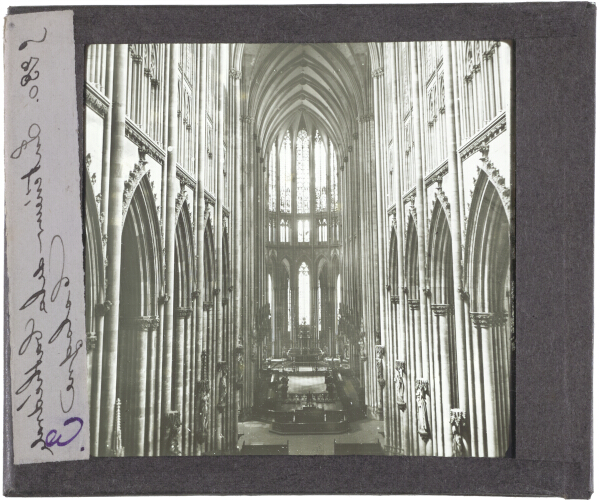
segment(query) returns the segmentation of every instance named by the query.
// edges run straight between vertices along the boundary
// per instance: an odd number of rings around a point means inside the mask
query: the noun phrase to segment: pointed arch
[[[430,227],[430,232],[428,240],[429,246],[428,250],[430,277],[430,286],[432,293],[432,300],[434,304],[449,304],[453,303],[453,284],[451,240],[451,236],[448,215],[439,198],[435,202],[432,215]]]
[[[389,274],[388,278],[391,289],[391,295],[396,297],[399,293],[399,284],[398,261],[398,239],[396,233],[396,228],[392,227],[390,236],[389,253]]]
[[[174,301],[175,307],[191,307],[191,296],[193,285],[193,264],[192,260],[193,252],[193,231],[191,222],[189,206],[187,200],[183,202],[182,208],[179,212],[177,219],[175,239],[175,285],[174,290],[175,294]]]
[[[465,241],[464,274],[464,282],[468,284],[471,300],[471,310],[484,312],[508,311],[506,292],[510,289],[510,228],[504,205],[496,187],[484,170],[481,170],[475,186],[469,214]]]
[[[418,261],[418,256],[417,233],[416,224],[412,214],[410,214],[407,229],[405,260],[405,271],[407,279],[406,285],[409,299],[419,299],[419,284]]]

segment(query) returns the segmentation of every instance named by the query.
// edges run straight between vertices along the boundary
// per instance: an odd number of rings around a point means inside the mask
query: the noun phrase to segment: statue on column
[[[228,392],[227,380],[228,372],[227,367],[225,362],[220,362],[220,367],[221,375],[219,381],[219,398],[218,407],[222,410],[226,405],[226,400]]]
[[[451,409],[450,415],[450,419],[452,435],[452,457],[468,457],[468,447],[466,441],[462,435],[462,429],[465,423],[465,412],[458,409]]]
[[[243,387],[244,375],[244,369],[245,369],[243,352],[238,352],[237,354],[236,381],[236,385],[239,390]]]
[[[416,382],[417,417],[418,425],[418,434],[425,440],[429,439],[430,435],[430,429],[428,421],[428,413],[426,397],[429,389],[429,382],[425,379],[417,379]]]
[[[181,456],[182,454],[180,447],[180,441],[181,419],[179,411],[169,411],[167,414],[167,456]]]
[[[394,378],[396,393],[396,402],[399,408],[403,411],[406,407],[405,390],[404,372],[405,374],[406,363],[402,361],[396,361],[395,366],[395,378]]]

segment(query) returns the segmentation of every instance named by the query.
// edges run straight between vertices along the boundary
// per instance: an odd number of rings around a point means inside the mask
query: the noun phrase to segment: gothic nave
[[[511,46],[498,41],[324,44],[167,44],[91,45],[86,48],[85,121],[85,244],[87,353],[92,456],[202,455],[243,453],[242,422],[267,422],[268,432],[285,444],[288,434],[326,434],[322,440],[338,439],[362,421],[383,453],[392,455],[501,457],[511,453],[513,410],[513,243],[511,111]]]

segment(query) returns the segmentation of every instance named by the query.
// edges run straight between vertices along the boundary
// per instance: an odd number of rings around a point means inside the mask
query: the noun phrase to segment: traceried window
[[[336,154],[334,150],[332,141],[330,139],[329,143],[330,165],[331,172],[330,176],[331,182],[331,209],[336,212],[339,209],[338,204],[338,195],[337,172],[337,158]]]
[[[289,243],[290,241],[290,224],[289,220],[281,219],[280,224],[280,243]]]
[[[310,220],[298,220],[298,243],[306,243],[310,242]]]
[[[307,265],[304,261],[300,266],[299,271],[298,287],[299,293],[298,299],[299,311],[299,317],[298,317],[300,324],[305,324],[310,325],[310,279],[309,270]]]
[[[287,319],[288,319],[287,326],[288,332],[292,333],[291,332],[292,320],[291,308],[292,304],[291,295],[291,289],[290,280],[288,277],[287,282]]]
[[[276,203],[277,199],[276,186],[276,147],[274,142],[269,156],[269,211],[274,212],[276,211]]]
[[[321,282],[320,278],[318,283],[317,298],[317,303],[318,325],[318,331],[322,333],[322,318],[321,297]]]
[[[321,242],[327,242],[327,236],[328,238],[327,229],[327,220],[328,219],[324,218],[318,220],[318,241]]]
[[[276,227],[276,223],[275,219],[271,217],[269,220],[269,242],[273,243],[274,241],[275,243]]]
[[[281,149],[280,158],[280,211],[283,213],[291,213],[291,191],[292,169],[292,151],[290,134],[288,129],[284,138]]]
[[[309,147],[310,141],[306,130],[301,130],[298,134],[296,145],[297,149],[296,173],[297,185],[297,213],[310,213],[310,184],[309,161]]]
[[[315,150],[314,154],[315,162],[315,192],[316,208],[317,212],[323,212],[327,210],[327,155],[324,143],[317,129],[315,136]]]

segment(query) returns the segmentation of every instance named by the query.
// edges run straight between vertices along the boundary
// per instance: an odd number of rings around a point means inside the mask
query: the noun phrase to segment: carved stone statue
[[[281,400],[286,400],[287,398],[288,387],[289,381],[288,377],[284,375],[285,376],[282,376],[280,380],[281,384],[280,388]]]
[[[181,424],[180,413],[177,411],[169,411],[167,415],[166,423],[167,427],[167,456],[181,456],[182,454],[180,447],[180,436]]]
[[[405,362],[400,361],[396,361],[395,368],[395,378],[394,378],[396,393],[396,402],[399,408],[403,410],[406,406],[404,373],[405,369]]]
[[[416,384],[417,419],[418,423],[418,434],[426,441],[430,436],[430,429],[428,419],[428,411],[426,398],[428,391],[429,384],[427,380],[423,379],[417,379]]]
[[[452,409],[451,412],[450,418],[452,437],[452,457],[469,457],[467,444],[462,435],[462,431],[465,421],[465,413],[458,409]]]
[[[244,362],[244,357],[242,352],[240,352],[237,356],[237,363],[236,384],[239,389],[243,386],[244,376],[244,371],[245,367]]]
[[[218,406],[222,408],[226,406],[226,400],[228,392],[227,379],[228,373],[226,364],[223,361],[221,364],[221,375],[219,381],[219,399]]]

